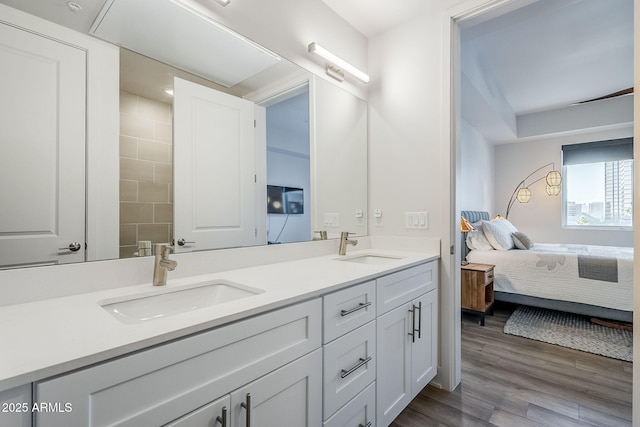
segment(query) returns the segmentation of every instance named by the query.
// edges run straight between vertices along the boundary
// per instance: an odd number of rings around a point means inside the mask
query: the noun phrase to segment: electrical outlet
[[[377,208],[373,210],[374,221],[374,225],[380,227],[384,226],[382,210],[378,208]]]

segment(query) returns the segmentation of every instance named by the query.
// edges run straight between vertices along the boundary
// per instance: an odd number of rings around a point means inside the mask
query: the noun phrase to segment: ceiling
[[[633,0],[542,0],[498,17],[482,16],[461,23],[463,48],[472,49],[477,57],[484,72],[496,82],[517,115],[567,106],[573,103],[597,97],[633,86]]]
[[[365,36],[369,38],[408,21],[432,8],[431,4],[435,0],[402,0],[401,2],[385,0],[321,0]]]
[[[484,14],[460,22],[462,46],[463,100],[463,115],[491,141],[503,142],[521,139],[517,128],[520,121],[537,113],[565,108],[576,102],[597,97],[633,86],[633,0],[513,0]],[[385,0],[322,0],[365,36],[372,37],[410,20],[432,8],[434,0],[403,0],[397,3]],[[66,0],[0,0],[1,2],[82,32],[87,32],[105,0],[78,0],[84,8],[76,13],[68,9]],[[600,108],[610,104],[605,101],[600,101]]]
[[[542,112],[555,112],[568,108],[574,103],[633,87],[633,0],[512,0],[483,14],[460,22],[462,46],[462,115],[492,143],[513,142],[533,137],[532,131],[519,131],[522,122],[534,118],[541,121]],[[322,0],[367,37],[384,32],[423,13],[432,1],[420,0],[405,0],[401,2],[390,2],[386,0]],[[600,101],[597,106],[600,110],[613,106],[620,110],[619,102],[631,104],[628,96],[625,101]],[[583,107],[591,114],[601,114],[593,105]],[[561,113],[576,115],[581,106]],[[548,114],[557,120],[560,114]]]

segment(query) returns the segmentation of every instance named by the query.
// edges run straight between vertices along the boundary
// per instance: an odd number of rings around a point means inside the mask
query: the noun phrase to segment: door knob
[[[185,241],[185,239],[183,238],[180,239],[179,238],[177,242],[179,246],[184,246],[186,244],[194,244],[197,242],[193,241]]]
[[[81,243],[77,242],[73,242],[68,245],[68,247],[58,248],[58,250],[68,250],[72,252],[76,252],[80,250],[82,246]]]

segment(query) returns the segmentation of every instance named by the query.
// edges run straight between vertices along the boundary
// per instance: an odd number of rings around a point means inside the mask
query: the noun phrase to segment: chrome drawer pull
[[[250,393],[246,393],[246,404],[245,402],[241,402],[241,407],[243,407],[246,411],[246,422],[245,427],[250,427],[251,425],[251,397]]]
[[[419,312],[418,325],[418,331],[417,329],[418,335],[418,339],[421,339],[421,335],[422,323],[421,318],[422,320],[422,302],[420,301],[418,306],[417,309],[420,313]]]
[[[407,333],[412,337],[412,343],[415,343],[416,321],[415,316],[416,306],[412,303],[412,308],[408,310],[412,315],[411,332]]]
[[[227,411],[227,407],[225,406],[223,406],[221,416],[217,416],[215,420],[221,424],[221,427],[226,427]]]
[[[366,303],[359,303],[358,306],[352,308],[347,310],[341,310],[340,314],[341,316],[345,316],[365,308],[371,305],[372,305],[371,301]]]
[[[361,358],[359,358],[359,362],[354,366],[351,368],[347,370],[342,369],[341,372],[341,378],[344,378],[351,374],[364,365],[373,359],[372,358],[371,356],[370,356],[365,359]]]
[[[372,425],[372,423],[371,422],[367,422],[365,425],[361,424],[360,423],[358,427],[371,427]]]

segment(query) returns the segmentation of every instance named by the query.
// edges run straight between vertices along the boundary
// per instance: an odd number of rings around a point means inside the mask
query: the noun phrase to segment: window
[[[563,172],[563,186],[564,226],[572,228],[601,228],[605,227],[632,228],[633,204],[633,138],[620,139],[562,146]]]

